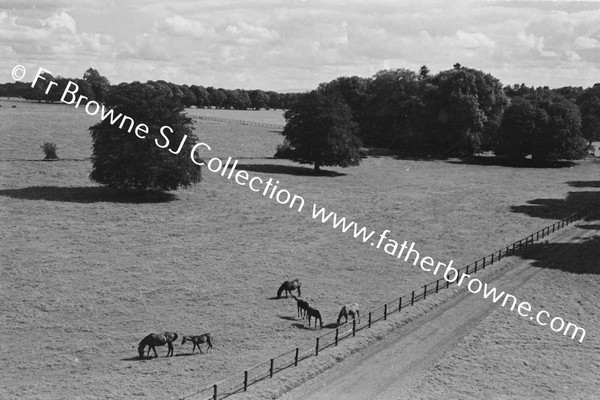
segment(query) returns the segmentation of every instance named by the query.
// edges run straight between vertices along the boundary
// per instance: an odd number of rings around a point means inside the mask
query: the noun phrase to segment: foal
[[[315,329],[317,324],[317,320],[321,321],[320,322],[320,328],[323,328],[323,324],[321,315],[319,311],[318,310],[311,307],[308,307],[306,311],[308,316],[309,327],[310,327],[311,320],[311,316],[315,318]]]
[[[299,300],[296,296],[292,295],[292,296],[296,301],[297,303],[298,317],[305,318],[307,313],[307,309],[309,308],[309,304],[307,301],[300,299]]]
[[[207,345],[207,352],[209,351],[208,350],[212,349],[212,338],[210,333],[205,333],[205,334],[194,336],[183,336],[182,343],[182,345],[184,345],[186,341],[191,341],[193,344],[193,350],[192,354],[194,354],[195,349],[197,346],[201,354],[202,352],[200,345],[201,344],[206,343]]]

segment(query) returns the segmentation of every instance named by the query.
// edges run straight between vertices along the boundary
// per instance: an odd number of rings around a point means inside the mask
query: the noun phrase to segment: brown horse
[[[195,349],[197,346],[201,354],[202,352],[200,345],[201,344],[206,343],[207,345],[207,352],[209,351],[208,350],[212,349],[212,338],[210,333],[205,333],[205,334],[194,336],[183,336],[182,343],[182,345],[184,345],[186,341],[191,341],[193,344],[193,350],[192,354],[194,354]]]
[[[338,326],[340,325],[341,318],[345,316],[345,323],[349,322],[348,321],[348,316],[352,316],[352,318],[358,317],[359,323],[360,323],[359,305],[356,303],[352,304],[348,304],[344,305],[340,311],[337,322]]]
[[[288,297],[288,291],[291,296],[291,291],[293,290],[297,290],[298,292],[298,296],[301,296],[301,292],[300,287],[301,287],[301,283],[299,279],[296,279],[292,281],[285,281],[280,287],[277,293],[277,299],[281,298],[281,295],[285,290],[286,298]]]
[[[307,313],[307,309],[309,308],[309,304],[307,301],[300,299],[299,300],[296,296],[292,295],[292,297],[296,300],[297,304],[298,317],[301,318],[305,318]]]
[[[320,328],[323,328],[323,324],[321,315],[319,311],[311,307],[308,307],[306,311],[308,318],[309,327],[310,327],[311,320],[311,316],[315,318],[315,329],[317,325],[317,320],[319,320],[320,324]]]
[[[154,351],[155,357],[158,357],[155,346],[162,346],[166,344],[168,345],[168,350],[167,357],[172,356],[173,354],[173,342],[178,338],[177,333],[173,332],[165,332],[160,334],[152,333],[148,335],[139,343],[138,350],[139,355],[140,359],[143,358],[144,350],[147,345],[148,349],[147,357],[148,357],[151,349]]]

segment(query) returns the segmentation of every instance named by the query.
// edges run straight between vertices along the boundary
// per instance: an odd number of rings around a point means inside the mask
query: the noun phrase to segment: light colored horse
[[[352,318],[358,317],[358,321],[360,324],[360,320],[359,307],[358,303],[353,303],[355,304],[348,304],[344,305],[340,311],[337,322],[338,326],[340,325],[341,318],[345,316],[345,323],[349,322],[348,321],[348,316],[352,316]]]

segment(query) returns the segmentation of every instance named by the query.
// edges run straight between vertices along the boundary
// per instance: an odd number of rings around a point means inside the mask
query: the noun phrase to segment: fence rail
[[[221,122],[232,123],[236,124],[245,125],[260,126],[270,128],[279,129],[283,130],[284,125],[266,123],[243,120],[229,119],[217,117],[207,116],[192,116],[193,119],[197,119],[214,121]]]
[[[600,203],[586,205],[578,211],[561,220],[543,228],[532,234],[457,270],[457,277],[452,283],[443,278],[428,283],[406,295],[386,303],[368,312],[368,324],[362,323],[360,327],[356,325],[356,320],[331,330],[316,338],[315,342],[306,342],[292,350],[272,358],[254,366],[244,371],[243,377],[236,375],[201,389],[194,393],[180,398],[182,399],[197,398],[204,400],[218,400],[246,390],[251,385],[271,377],[277,373],[298,365],[301,361],[318,355],[321,351],[338,346],[339,342],[356,335],[360,330],[369,328],[378,321],[385,320],[391,313],[400,312],[405,308],[411,306],[433,294],[445,289],[458,282],[462,274],[473,274],[486,268],[506,257],[513,255],[525,246],[532,244],[600,208]]]

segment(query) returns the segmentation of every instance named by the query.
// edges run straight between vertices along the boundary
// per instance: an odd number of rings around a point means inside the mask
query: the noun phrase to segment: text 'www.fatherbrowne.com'
[[[348,221],[345,217],[339,218],[335,212],[327,212],[325,208],[318,209],[317,205],[313,203],[312,218],[325,223],[330,222],[334,229],[340,229],[344,233],[350,232],[354,238],[379,249],[386,242],[383,248],[384,252],[406,262],[410,262],[414,265],[420,264],[421,269],[436,276],[443,271],[443,278],[448,282],[452,283],[456,281],[458,286],[462,286],[466,279],[469,283],[465,284],[470,292],[476,294],[481,292],[484,299],[490,299],[494,304],[501,301],[502,308],[510,304],[510,311],[516,310],[521,317],[528,317],[543,326],[549,326],[555,332],[561,332],[566,336],[570,333],[574,341],[579,334],[579,342],[582,342],[586,334],[584,329],[559,317],[551,318],[551,314],[545,310],[538,311],[535,315],[531,314],[532,308],[531,304],[525,301],[519,302],[516,297],[503,291],[498,291],[496,287],[489,287],[488,284],[465,273],[460,274],[458,270],[452,266],[453,260],[446,263],[439,262],[435,263],[433,258],[427,256],[421,258],[412,241],[409,246],[406,240],[402,244],[386,236],[392,231],[386,230],[378,235],[374,231],[370,231],[365,227],[360,227],[353,221]],[[374,236],[376,240],[371,241]]]

